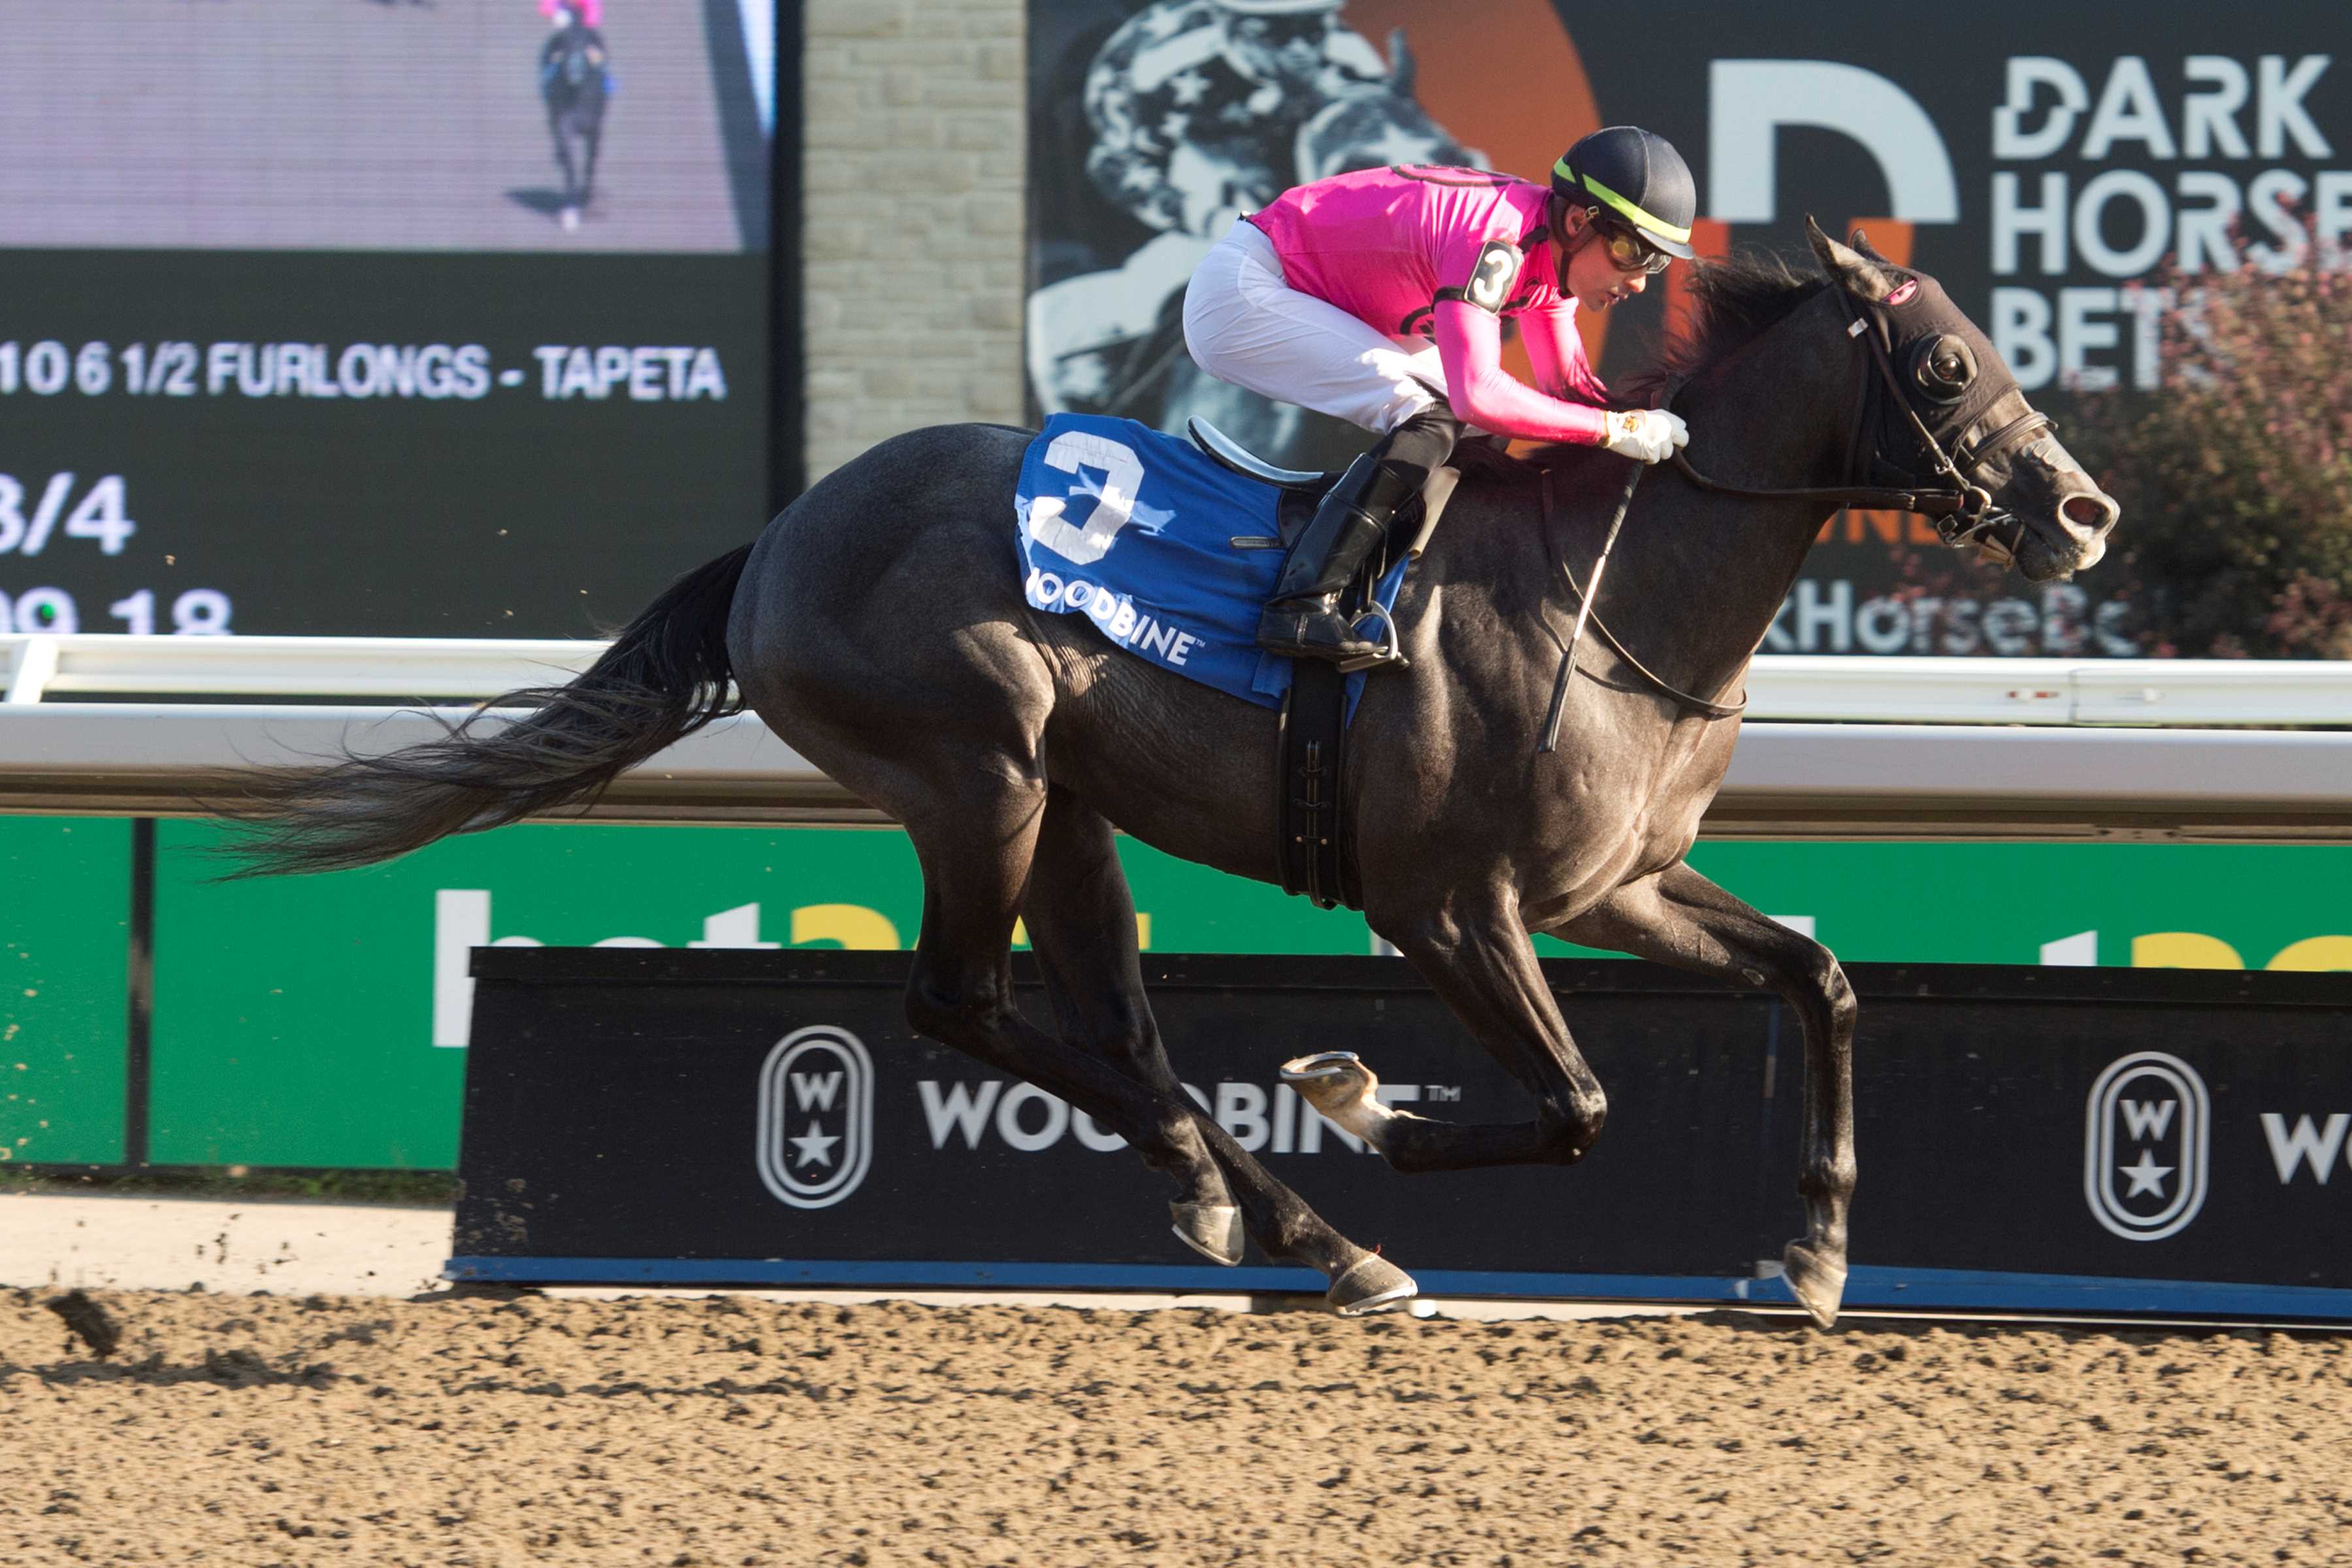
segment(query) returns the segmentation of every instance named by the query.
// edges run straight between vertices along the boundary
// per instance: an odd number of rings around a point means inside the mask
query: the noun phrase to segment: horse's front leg
[[[1690,868],[1681,862],[1661,873],[1624,886],[1597,908],[1559,928],[1556,934],[1585,945],[1619,951],[1774,990],[1796,1011],[1802,1026],[1805,1064],[1803,1153],[1798,1187],[1806,1205],[1807,1235],[1785,1247],[1782,1258],[1791,1289],[1817,1322],[1826,1329],[1837,1315],[1847,1274],[1847,1214],[1856,1181],[1852,1083],[1855,998],[1834,956],[1817,942],[1767,917]]]
[[[1577,1049],[1535,958],[1515,901],[1507,892],[1492,891],[1451,900],[1443,906],[1401,917],[1382,910],[1376,927],[1405,955],[1484,1047],[1530,1092],[1537,1103],[1537,1121],[1512,1124],[1457,1124],[1391,1110],[1377,1100],[1377,1079],[1353,1055],[1334,1052],[1301,1058],[1285,1067],[1284,1079],[1328,1118],[1372,1144],[1395,1170],[1416,1172],[1530,1163],[1574,1163],[1591,1148],[1605,1121],[1606,1099],[1597,1079]]]

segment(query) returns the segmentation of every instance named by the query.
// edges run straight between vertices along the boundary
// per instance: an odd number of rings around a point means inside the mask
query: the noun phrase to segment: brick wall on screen
[[[808,479],[814,481],[887,437],[927,424],[964,420],[1021,421],[1024,411],[1021,331],[1025,256],[1025,0],[805,0],[803,242]]]

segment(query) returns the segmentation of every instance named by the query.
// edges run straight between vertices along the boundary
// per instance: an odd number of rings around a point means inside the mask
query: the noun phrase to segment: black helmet
[[[1585,205],[1596,205],[1633,226],[1648,244],[1671,256],[1689,260],[1696,255],[1688,242],[1696,213],[1696,184],[1682,156],[1664,138],[1633,126],[1612,126],[1590,133],[1572,146],[1553,167],[1550,184],[1555,194]]]

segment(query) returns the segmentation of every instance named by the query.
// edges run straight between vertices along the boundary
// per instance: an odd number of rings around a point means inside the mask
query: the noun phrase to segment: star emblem
[[[1158,9],[1145,16],[1140,24],[1141,35],[1146,41],[1155,42],[1165,39],[1192,20],[1184,9]]]
[[[839,1135],[824,1135],[818,1124],[812,1122],[808,1132],[786,1140],[801,1152],[794,1163],[796,1167],[815,1163],[831,1166],[832,1161],[829,1151],[833,1145],[841,1141]]]
[[[1188,70],[1171,79],[1168,84],[1176,108],[1190,108],[1199,103],[1207,92],[1209,85],[1208,79],[1198,70]]]
[[[1378,136],[1361,142],[1349,149],[1349,156],[1360,167],[1409,163],[1428,159],[1438,152],[1428,134],[1391,122],[1382,128]]]
[[[2152,1151],[2143,1151],[2137,1165],[2119,1165],[2118,1169],[2131,1179],[2127,1198],[2146,1194],[2162,1195],[2162,1179],[2172,1172],[2174,1167],[2156,1164]]]

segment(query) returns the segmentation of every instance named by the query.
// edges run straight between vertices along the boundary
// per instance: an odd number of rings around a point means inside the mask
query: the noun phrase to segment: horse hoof
[[[1378,1079],[1352,1051],[1327,1051],[1290,1060],[1281,1067],[1279,1078],[1318,1112],[1348,1132],[1378,1147],[1384,1124],[1394,1114],[1377,1099]]]
[[[1418,1286],[1409,1274],[1377,1255],[1368,1255],[1331,1281],[1326,1299],[1339,1315],[1359,1316],[1399,1307],[1417,1295]]]
[[[1800,1304],[1804,1307],[1819,1328],[1828,1329],[1835,1325],[1848,1273],[1844,1262],[1828,1258],[1800,1242],[1791,1242],[1783,1248],[1784,1276]]]
[[[576,231],[581,224],[581,215],[578,208],[567,206],[562,209],[560,216],[561,226],[567,231]]]
[[[1238,1266],[1244,1256],[1244,1230],[1240,1212],[1235,1205],[1171,1202],[1172,1233],[1189,1247],[1216,1263],[1227,1267]]]

